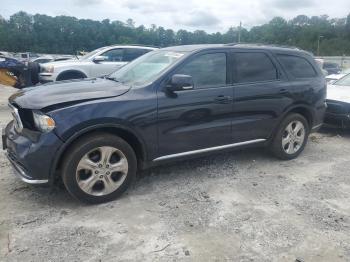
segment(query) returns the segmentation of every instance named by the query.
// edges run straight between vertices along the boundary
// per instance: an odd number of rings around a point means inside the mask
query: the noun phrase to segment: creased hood
[[[130,88],[130,87],[117,82],[101,78],[96,79],[76,80],[52,83],[24,89],[16,93],[9,98],[9,102],[13,104],[14,103],[22,108],[33,109],[41,109],[50,106],[65,103],[94,99],[98,99],[110,97],[119,96],[127,92]]]
[[[339,101],[343,102],[350,103],[350,86],[329,85],[328,85],[327,90],[327,99],[332,100]]]

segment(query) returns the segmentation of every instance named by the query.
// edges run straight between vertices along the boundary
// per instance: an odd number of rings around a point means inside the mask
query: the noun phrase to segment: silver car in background
[[[52,62],[46,63],[41,65],[39,77],[41,83],[84,78],[97,77],[110,74],[129,62],[144,54],[157,49],[153,47],[140,46],[126,45],[124,46],[117,45],[99,48],[79,58],[72,60]]]

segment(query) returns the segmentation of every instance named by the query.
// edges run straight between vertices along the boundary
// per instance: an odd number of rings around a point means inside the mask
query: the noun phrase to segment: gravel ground
[[[286,162],[274,159],[262,149],[243,150],[201,158],[152,169],[141,173],[134,186],[121,199],[97,206],[84,205],[72,199],[64,189],[56,187],[50,188],[26,185],[15,177],[1,150],[0,157],[0,261],[298,261],[350,261],[350,160],[350,133],[333,129],[327,129],[312,135],[304,152],[298,159]],[[2,128],[10,118],[6,100],[15,89],[0,87],[0,124]]]

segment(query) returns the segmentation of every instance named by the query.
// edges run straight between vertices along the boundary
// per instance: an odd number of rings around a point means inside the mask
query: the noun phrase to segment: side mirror
[[[173,92],[176,91],[189,90],[194,89],[192,76],[188,75],[176,74],[172,76],[170,82],[167,87],[168,90]]]
[[[93,62],[97,63],[102,62],[107,60],[109,58],[106,56],[97,56],[93,58]]]

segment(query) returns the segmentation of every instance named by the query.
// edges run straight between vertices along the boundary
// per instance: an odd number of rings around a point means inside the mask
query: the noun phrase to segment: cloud
[[[187,14],[183,14],[175,16],[174,17],[174,21],[179,24],[191,27],[211,27],[219,25],[221,22],[215,15],[209,12],[201,10],[197,11],[193,11]]]
[[[81,6],[86,6],[93,5],[102,4],[103,2],[103,0],[73,0],[74,5]]]
[[[271,6],[277,9],[285,9],[292,10],[303,9],[311,7],[315,5],[316,3],[315,4],[314,0],[274,0],[271,2]]]
[[[133,19],[137,25],[142,25],[149,26],[152,24],[175,30],[184,29],[193,31],[199,29],[209,32],[226,31],[232,26],[238,26],[241,20],[244,27],[249,28],[253,26],[269,22],[273,17],[278,16],[282,17],[287,20],[291,19],[301,14],[309,16],[318,16],[326,13],[330,18],[339,17],[346,17],[350,9],[350,0],[344,0],[324,0],[222,0],[218,1],[212,0],[177,0],[173,1],[147,0],[71,0],[51,1],[49,5],[46,0],[0,0],[2,8],[0,14],[7,19],[13,14],[21,10],[23,10],[31,14],[37,13],[50,15],[67,14],[80,18],[85,18],[99,20],[107,19],[114,20],[125,21],[129,18]]]
[[[149,13],[170,13],[176,11],[178,11],[178,7],[175,3],[171,3],[164,1],[144,0],[136,0],[132,1],[128,0],[124,0],[121,5],[135,12],[135,11],[146,14]]]

